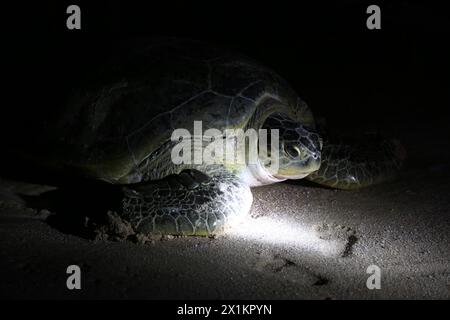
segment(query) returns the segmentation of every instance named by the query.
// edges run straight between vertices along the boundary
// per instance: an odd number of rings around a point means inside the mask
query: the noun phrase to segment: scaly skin
[[[124,186],[123,212],[122,217],[129,221],[136,232],[146,234],[159,234],[186,235],[205,236],[222,232],[225,227],[231,224],[235,220],[247,214],[250,209],[252,201],[252,195],[249,187],[241,182],[238,178],[225,170],[210,177],[196,170],[185,170],[178,174],[174,174],[160,180]]]
[[[405,151],[398,141],[392,140],[388,140],[376,135],[367,135],[359,141],[341,141],[333,143],[329,142],[324,142],[324,146],[322,150],[322,162],[319,170],[306,177],[309,180],[328,187],[348,190],[361,188],[392,179],[397,174],[406,155]]]

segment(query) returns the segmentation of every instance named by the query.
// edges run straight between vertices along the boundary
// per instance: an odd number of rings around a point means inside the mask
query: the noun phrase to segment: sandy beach
[[[1,180],[2,198],[0,214],[0,247],[1,251],[0,268],[2,279],[1,298],[132,298],[155,299],[177,298],[184,299],[437,299],[450,299],[450,228],[448,195],[450,187],[447,171],[434,167],[420,174],[410,167],[399,180],[357,191],[348,192],[326,189],[302,182],[283,183],[254,189],[254,202],[251,215],[244,223],[232,229],[225,235],[214,238],[180,238],[156,240],[141,245],[132,242],[92,241],[57,231],[44,221],[48,214],[45,210],[38,212],[25,206],[12,192],[37,194],[47,189],[40,186]],[[70,291],[66,287],[66,267],[72,264],[80,265],[82,273],[82,289]],[[377,265],[381,271],[381,289],[369,290],[366,286],[369,265]]]

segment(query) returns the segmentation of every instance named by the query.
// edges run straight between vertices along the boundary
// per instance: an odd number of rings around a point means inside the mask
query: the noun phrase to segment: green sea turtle
[[[121,188],[121,209],[118,214],[138,233],[156,233],[179,235],[208,235],[222,232],[227,225],[249,213],[252,202],[251,187],[274,183],[290,179],[305,178],[326,186],[343,189],[352,189],[373,184],[391,177],[399,168],[401,161],[397,146],[393,141],[376,139],[370,142],[346,144],[342,143],[334,144],[323,139],[317,131],[312,112],[285,80],[271,70],[248,58],[195,42],[169,39],[148,43],[112,59],[91,76],[83,85],[76,89],[58,117],[45,130],[46,144],[50,147],[41,163],[49,167],[72,172],[84,177],[106,181]],[[193,132],[194,121],[201,121],[203,130],[214,128],[222,132],[228,129],[279,129],[279,166],[277,171],[270,170],[265,158],[253,164],[225,161],[214,164],[174,164],[171,157],[172,151],[177,142],[170,138],[174,130],[180,128]]]

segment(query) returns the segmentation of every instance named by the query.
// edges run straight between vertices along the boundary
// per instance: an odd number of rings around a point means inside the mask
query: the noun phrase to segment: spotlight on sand
[[[336,242],[324,240],[318,237],[312,227],[294,222],[266,217],[261,217],[257,218],[247,217],[238,224],[233,226],[229,231],[229,235],[243,240],[262,242],[279,246],[294,247],[298,247],[304,250],[327,255],[334,253],[336,250]]]

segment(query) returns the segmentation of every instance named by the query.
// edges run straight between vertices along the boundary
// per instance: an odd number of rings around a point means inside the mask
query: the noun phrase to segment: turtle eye
[[[284,149],[287,155],[293,158],[296,158],[300,156],[302,154],[297,146],[290,145],[286,145]]]

